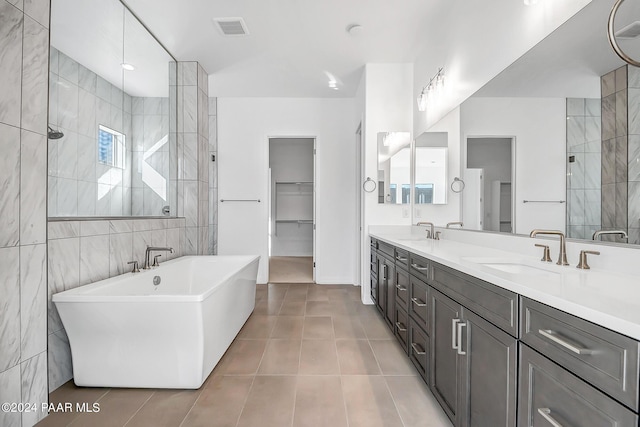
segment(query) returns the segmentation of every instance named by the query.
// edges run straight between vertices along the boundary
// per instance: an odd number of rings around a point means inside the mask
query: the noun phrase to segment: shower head
[[[56,140],[61,138],[65,135],[63,133],[59,131],[54,131],[49,125],[48,127],[48,139],[51,139]]]

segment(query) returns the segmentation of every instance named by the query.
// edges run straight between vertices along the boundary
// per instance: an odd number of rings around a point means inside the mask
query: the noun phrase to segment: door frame
[[[267,191],[268,196],[267,205],[268,214],[266,219],[269,223],[267,230],[275,231],[271,229],[271,210],[272,206],[271,185],[270,152],[270,143],[272,139],[307,139],[313,141],[313,194],[312,198],[313,208],[313,222],[312,226],[313,230],[312,239],[312,277],[313,283],[316,283],[316,276],[317,266],[316,262],[317,254],[317,241],[316,237],[317,221],[317,217],[316,213],[317,207],[317,161],[317,136],[303,135],[269,135],[265,137],[267,142],[266,157],[266,167],[268,172]],[[267,253],[270,258],[271,255],[271,239],[268,235],[267,244]],[[269,280],[270,274],[269,261],[266,261],[267,283]]]
[[[517,188],[516,171],[516,154],[517,146],[516,141],[517,137],[514,135],[496,135],[472,134],[470,135],[465,135],[463,139],[464,143],[462,147],[462,159],[461,170],[464,180],[464,171],[468,168],[467,163],[468,158],[467,157],[468,150],[467,150],[469,139],[509,139],[511,142],[511,221],[512,231],[510,234],[516,234],[516,192]],[[461,214],[462,212],[462,206],[463,200],[461,197]],[[461,215],[462,220],[464,220]]]

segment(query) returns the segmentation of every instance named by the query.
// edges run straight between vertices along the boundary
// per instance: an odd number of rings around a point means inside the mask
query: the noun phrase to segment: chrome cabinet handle
[[[407,258],[404,258],[396,256],[396,260],[398,261],[405,262],[407,261]]]
[[[412,263],[411,266],[417,270],[422,271],[427,271],[428,269],[428,267],[423,267],[415,263]]]
[[[427,304],[426,303],[419,300],[418,298],[414,297],[410,299],[416,306],[421,307],[426,307]]]
[[[406,291],[407,289],[407,288],[402,286],[398,284],[397,283],[396,288],[401,291]]]
[[[396,322],[396,326],[400,332],[404,332],[407,331],[406,327],[400,322]]]
[[[572,352],[579,355],[586,355],[593,354],[591,350],[579,347],[576,346],[562,339],[555,331],[549,330],[539,329],[538,332],[541,335],[558,344]]]
[[[551,410],[548,408],[538,408],[537,410],[540,415],[551,425],[554,427],[564,427],[560,423],[553,418],[551,414]]]
[[[467,326],[467,324],[465,323],[458,323],[457,326],[457,353],[460,355],[464,355],[468,354],[466,352],[462,350],[462,328]]]
[[[384,263],[382,266],[382,280],[386,280],[387,279],[386,275],[386,271],[387,267]]]
[[[421,351],[416,343],[412,343],[411,346],[413,351],[418,355],[425,355],[426,353],[426,352],[423,348]]]
[[[456,318],[452,319],[452,349],[457,350],[458,348],[458,343],[456,330],[456,326],[460,321],[460,319]]]

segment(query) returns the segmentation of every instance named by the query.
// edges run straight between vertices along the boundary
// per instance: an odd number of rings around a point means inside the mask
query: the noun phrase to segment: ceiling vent
[[[246,24],[242,18],[215,18],[214,21],[216,25],[223,35],[228,36],[244,36],[249,34]]]
[[[615,34],[616,38],[631,39],[635,38],[640,36],[640,21],[636,21],[632,23],[619,30]]]

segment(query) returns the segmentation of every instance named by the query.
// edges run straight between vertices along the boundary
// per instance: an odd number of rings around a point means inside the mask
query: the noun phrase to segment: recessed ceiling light
[[[122,63],[121,65],[124,70],[130,71],[134,71],[135,69],[135,68],[132,64],[126,63]]]
[[[352,24],[348,26],[347,25],[346,31],[352,36],[356,36],[362,32],[363,28],[361,25],[357,24]]]

